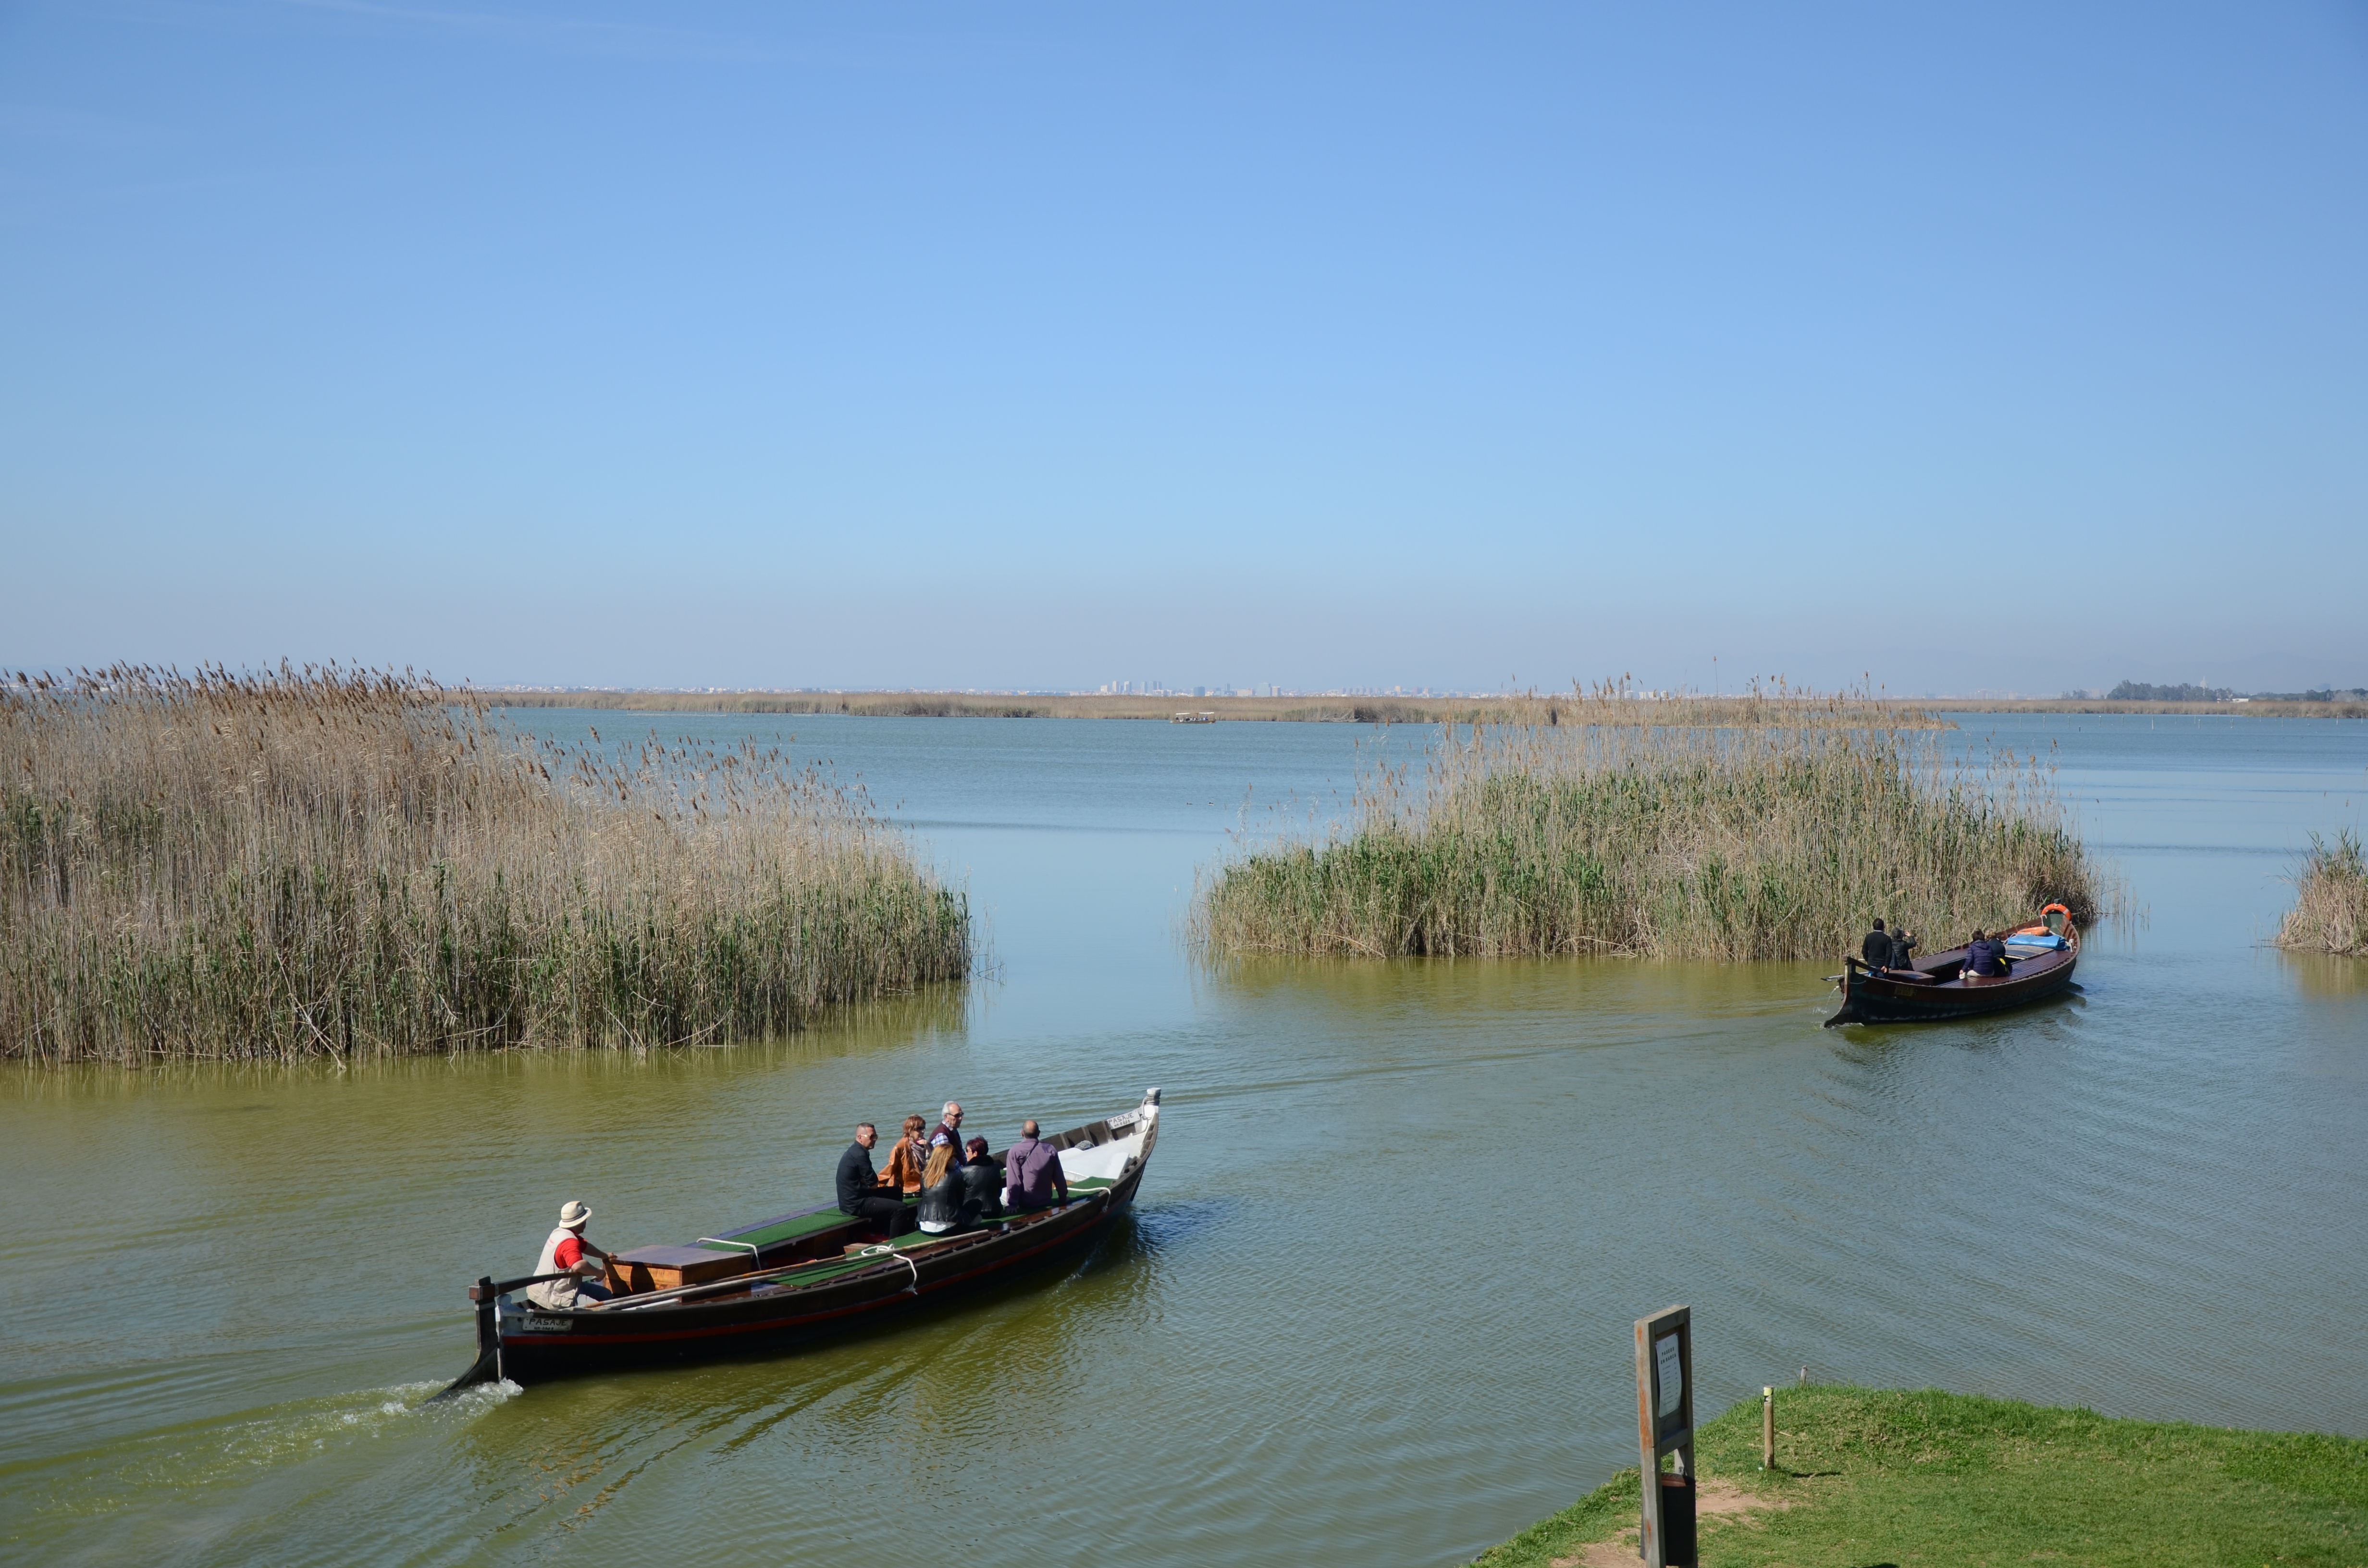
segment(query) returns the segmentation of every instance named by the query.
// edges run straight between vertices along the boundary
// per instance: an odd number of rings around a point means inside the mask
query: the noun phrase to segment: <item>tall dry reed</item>
[[[537,745],[495,729],[476,696],[406,675],[285,666],[263,676],[122,666],[64,680],[0,676],[0,1055],[49,1059],[225,1058],[425,1051],[516,1044],[657,1043],[750,1037],[795,1027],[823,1007],[964,977],[973,959],[966,897],[938,883],[862,801],[772,750]]]
[[[2356,834],[2346,828],[2331,846],[2316,834],[2294,881],[2297,891],[2297,904],[2283,918],[2274,944],[2287,949],[2340,956],[2368,956],[2368,858]]]
[[[1903,921],[1936,948],[2062,902],[2087,924],[2108,896],[2103,877],[2072,830],[2044,764],[1997,762],[1984,768],[1947,762],[1935,735],[1860,725],[1858,703],[1835,699],[1799,722],[1788,709],[1750,728],[1534,722],[1443,730],[1417,789],[1402,770],[1368,770],[1348,824],[1330,835],[1246,847],[1202,878],[1193,918],[1193,936],[1211,954],[1451,955],[1607,954],[1740,960],[1830,959],[1855,945],[1872,918]]]

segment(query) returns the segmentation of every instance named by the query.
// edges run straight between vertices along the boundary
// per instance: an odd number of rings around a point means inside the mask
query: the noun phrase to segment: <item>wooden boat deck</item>
[[[1930,955],[1906,970],[1872,971],[1856,956],[1845,956],[1845,972],[1837,978],[1844,990],[1844,1005],[1826,1024],[1907,1022],[1968,1017],[2022,1005],[2055,994],[2069,984],[2080,953],[2080,936],[2066,911],[2061,948],[2020,957],[2013,952],[2016,937],[2048,933],[2044,915],[2063,907],[2052,904],[2042,917],[2003,933],[2009,950],[2009,973],[2002,976],[1975,976],[1963,973],[1970,945]]]

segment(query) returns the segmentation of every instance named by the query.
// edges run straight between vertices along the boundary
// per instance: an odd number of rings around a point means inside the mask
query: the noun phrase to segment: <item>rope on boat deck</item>
[[[908,1256],[888,1244],[874,1244],[855,1255],[860,1257],[872,1257],[885,1255],[905,1264],[912,1275],[911,1282],[906,1289],[908,1292],[917,1297],[918,1272],[916,1263]]]

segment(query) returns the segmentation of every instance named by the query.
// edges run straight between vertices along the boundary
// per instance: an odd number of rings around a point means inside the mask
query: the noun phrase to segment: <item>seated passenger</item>
[[[928,1153],[928,1146],[924,1136],[926,1121],[922,1116],[915,1114],[905,1118],[902,1135],[889,1156],[886,1169],[880,1177],[881,1186],[902,1195],[915,1195],[921,1189],[923,1170]]]
[[[965,1194],[961,1211],[961,1225],[966,1229],[984,1221],[1003,1217],[1001,1195],[1005,1174],[992,1157],[983,1136],[969,1141],[966,1150],[968,1158],[959,1169]]]
[[[1065,1204],[1069,1197],[1065,1177],[1053,1146],[1040,1140],[1038,1123],[1031,1119],[1023,1124],[1022,1136],[1007,1153],[1005,1162],[1005,1199],[1014,1211],[1025,1211],[1051,1207],[1056,1200]]]
[[[1879,918],[1873,920],[1872,929],[1862,940],[1861,950],[1862,960],[1869,969],[1880,974],[1889,965],[1891,955],[1891,938],[1885,932],[1884,922]]]
[[[919,1230],[929,1234],[949,1234],[959,1227],[967,1189],[962,1176],[962,1163],[958,1157],[958,1146],[951,1143],[933,1143],[924,1172],[917,1211]]]
[[[612,1292],[592,1278],[605,1273],[604,1265],[610,1256],[584,1239],[583,1233],[591,1212],[581,1201],[568,1200],[560,1212],[560,1223],[547,1237],[534,1270],[535,1275],[564,1273],[571,1277],[529,1286],[527,1297],[538,1305],[557,1310],[576,1309],[611,1299]]]
[[[1967,974],[1981,977],[1998,977],[2009,972],[2002,943],[1992,938],[1977,928],[1973,934],[1964,969]]]
[[[877,1142],[876,1127],[869,1122],[859,1124],[854,1142],[841,1156],[836,1175],[837,1206],[843,1213],[864,1220],[892,1238],[912,1229],[912,1210],[896,1198],[879,1192],[879,1183],[871,1163],[870,1151]]]
[[[958,1102],[949,1101],[943,1106],[940,1123],[932,1130],[928,1142],[931,1150],[942,1145],[953,1149],[958,1160],[962,1142],[960,1130],[963,1117],[962,1108]]]

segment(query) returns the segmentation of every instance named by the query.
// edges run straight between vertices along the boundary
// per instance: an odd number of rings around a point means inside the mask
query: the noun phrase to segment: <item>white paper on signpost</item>
[[[1666,1416],[1679,1408],[1683,1391],[1683,1377],[1679,1351],[1679,1335],[1672,1334],[1657,1339],[1655,1346],[1658,1390],[1657,1415]]]

